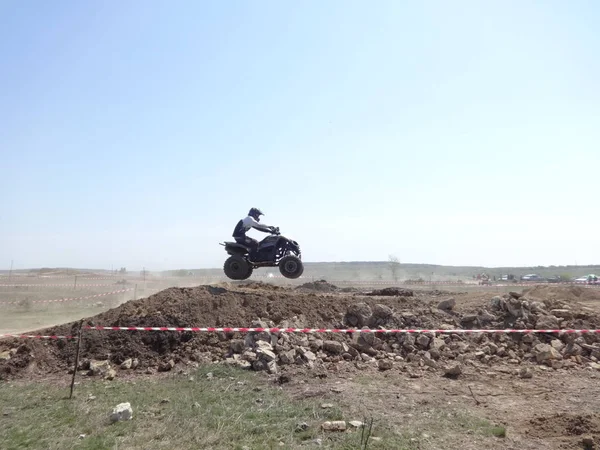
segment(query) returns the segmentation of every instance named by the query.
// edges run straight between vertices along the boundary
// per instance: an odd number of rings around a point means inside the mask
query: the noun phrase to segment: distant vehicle
[[[499,281],[513,281],[515,278],[515,276],[511,274],[503,274],[505,275],[501,275],[501,278],[500,276]]]
[[[584,276],[574,279],[573,281],[577,283],[581,283],[596,284],[598,283],[598,279],[597,275],[593,274],[589,274],[589,275]]]
[[[536,274],[528,274],[521,277],[521,281],[527,281],[531,282],[532,281],[536,282],[540,282],[544,281],[544,278]]]
[[[547,278],[546,282],[547,281],[549,283],[560,283],[564,281],[562,277],[560,276],[554,276]]]

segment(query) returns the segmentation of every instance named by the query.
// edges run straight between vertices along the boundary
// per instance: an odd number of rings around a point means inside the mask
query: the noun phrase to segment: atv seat
[[[251,249],[250,247],[236,242],[227,242],[227,241],[223,243],[227,247],[236,247],[250,251]]]

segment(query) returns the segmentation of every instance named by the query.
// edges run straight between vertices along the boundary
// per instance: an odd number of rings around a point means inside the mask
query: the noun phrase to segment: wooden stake
[[[70,394],[69,398],[72,398],[73,394],[74,386],[79,363],[80,348],[82,339],[83,324],[83,320],[81,320],[79,326],[78,337],[77,341],[76,356],[74,369],[71,383],[70,388]]]

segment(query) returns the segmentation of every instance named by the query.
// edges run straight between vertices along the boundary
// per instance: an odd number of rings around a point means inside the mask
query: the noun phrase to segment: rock
[[[117,375],[116,371],[112,368],[109,368],[104,377],[105,380],[111,381],[115,379]]]
[[[595,449],[595,445],[593,437],[587,436],[583,438],[582,439],[581,443],[584,450],[591,450]]]
[[[113,423],[120,421],[131,420],[133,416],[133,412],[130,403],[121,403],[115,407],[110,415],[110,421]]]
[[[583,351],[583,349],[580,345],[571,343],[572,344],[567,344],[567,345],[564,350],[564,355],[567,356],[580,356]]]
[[[566,309],[554,309],[549,312],[555,317],[564,319],[569,320],[573,319],[573,314],[570,310]]]
[[[16,411],[16,408],[14,407],[5,407],[4,409],[3,407],[2,415],[6,417],[13,415]]]
[[[230,348],[233,353],[242,354],[246,348],[244,340],[240,339],[235,339],[237,340],[232,340],[230,344]]]
[[[347,423],[349,424],[348,425],[353,428],[357,428],[356,429],[364,427],[364,423],[361,421],[351,421]]]
[[[315,354],[313,352],[309,351],[305,351],[303,355],[304,359],[308,362],[313,362],[317,359]]]
[[[346,422],[344,421],[328,421],[323,423],[321,427],[325,431],[346,431]]]
[[[131,368],[135,370],[139,365],[139,360],[136,358],[135,357],[132,361],[132,365]]]
[[[251,365],[252,369],[256,371],[264,371],[268,369],[268,367],[267,363],[263,360],[255,360]]]
[[[242,354],[242,358],[246,361],[252,363],[258,359],[258,357],[256,353],[248,350],[249,351],[246,351]]]
[[[484,309],[482,309],[478,315],[478,319],[481,324],[487,324],[493,322],[495,322],[499,319],[495,315],[490,313]]]
[[[420,334],[416,339],[416,344],[425,349],[426,348],[428,347],[430,342],[430,338],[427,336],[423,334]]]
[[[519,377],[523,379],[531,379],[533,376],[533,371],[528,367],[524,367],[519,370]]]
[[[552,315],[549,315],[545,316],[539,316],[536,322],[536,328],[539,329],[550,329],[554,330],[559,329],[559,325],[557,317],[556,317]]]
[[[462,368],[460,364],[455,364],[457,365],[450,366],[444,369],[444,376],[450,378],[455,378],[461,375],[462,373]]]
[[[443,349],[445,346],[446,345],[444,340],[443,339],[436,336],[436,337],[433,338],[430,345],[432,349],[433,348],[439,350],[443,350]]]
[[[547,344],[539,344],[534,347],[533,352],[535,356],[538,363],[542,363],[551,360],[561,359],[562,357],[560,353],[556,349],[551,346]]]
[[[392,369],[393,365],[393,363],[391,360],[387,359],[381,359],[380,361],[379,359],[378,366],[379,370],[383,371]]]
[[[279,354],[279,360],[282,365],[285,365],[294,364],[296,357],[296,350],[293,349],[286,352],[283,352]]]
[[[334,405],[330,403],[323,403],[322,405],[321,403],[321,408],[326,409],[330,409],[334,407]]]
[[[0,361],[5,360],[3,361],[9,360],[11,359],[11,355],[10,351],[5,351],[0,353]]]
[[[450,298],[440,302],[438,305],[438,309],[446,311],[450,311],[454,309],[456,302],[455,298]]]
[[[274,361],[269,361],[267,364],[267,369],[270,374],[278,374],[279,372],[279,368],[276,362],[277,361],[272,360]],[[245,362],[248,364],[250,363]]]
[[[478,317],[477,315],[473,314],[468,314],[464,316],[463,316],[460,322],[464,326],[471,325],[477,321]]]
[[[385,326],[389,320],[393,315],[393,310],[389,307],[385,305],[377,304],[373,307],[372,315],[368,323],[369,327],[374,328],[381,326]]]
[[[124,370],[128,370],[132,368],[133,362],[134,361],[130,358],[128,359],[127,359],[121,363],[120,368]]]
[[[257,356],[268,363],[269,362],[275,361],[277,358],[276,354],[273,351],[259,348],[256,352]]]
[[[259,351],[268,351],[273,352],[273,347],[269,342],[262,340],[256,342],[256,352],[258,355]]]
[[[323,346],[322,347],[325,352],[335,354],[335,355],[340,354],[343,352],[343,346],[341,342],[331,340],[327,340],[323,342]]]
[[[423,361],[424,364],[434,369],[438,369],[439,367],[439,366],[436,361],[433,360],[429,358],[424,358]]]
[[[513,291],[509,292],[509,295],[515,299],[519,299],[524,296],[523,295],[519,293]]]
[[[108,371],[111,367],[108,360],[103,360],[105,361],[90,361],[90,368],[88,372],[89,377],[90,376],[104,376]]]
[[[366,303],[362,302],[360,303],[352,304],[348,306],[347,312],[344,319],[347,324],[351,326],[360,328],[368,324],[368,322],[372,314],[371,309]]]
[[[559,352],[561,352],[565,346],[565,345],[562,341],[558,339],[553,339],[555,340],[552,340],[550,345]]]
[[[158,371],[161,372],[166,372],[171,370],[175,367],[175,363],[173,359],[170,359],[169,361],[161,363],[158,368]]]
[[[295,432],[303,432],[307,430],[308,430],[309,426],[306,422],[304,422],[296,424]]]

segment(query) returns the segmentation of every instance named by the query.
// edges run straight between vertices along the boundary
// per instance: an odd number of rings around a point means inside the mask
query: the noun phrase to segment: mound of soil
[[[587,414],[583,415],[562,413],[558,413],[550,416],[543,416],[534,418],[530,420],[527,429],[528,436],[536,438],[545,439],[549,437],[555,437],[563,444],[560,448],[585,449],[594,449],[600,442],[600,416],[597,414]]]
[[[313,282],[309,282],[295,288],[300,291],[310,292],[331,293],[338,291],[338,287],[332,284],[331,284],[324,280],[321,280]]]
[[[538,285],[523,291],[523,296],[533,299],[542,300],[560,300],[566,302],[596,301],[600,301],[600,289],[594,288],[587,288],[575,285],[565,286]]]
[[[410,297],[414,296],[414,291],[410,289],[389,287],[378,290],[374,290],[366,295],[373,296],[377,296],[406,297]]]
[[[353,296],[341,296],[333,301],[319,295],[276,289],[271,285],[266,289],[231,290],[224,287],[208,285],[191,288],[170,288],[144,299],[132,301],[85,320],[85,325],[95,326],[210,327],[239,327],[258,326],[340,328],[345,327],[344,318],[350,305],[357,300]],[[211,354],[217,360],[222,359],[229,349],[231,338],[244,338],[241,334],[171,332],[119,331],[99,331],[87,330],[82,342],[81,357],[85,359],[106,360],[119,364],[129,358],[138,358],[140,368],[155,366],[167,360],[184,361],[197,360],[200,354]],[[56,341],[21,341],[14,339],[0,340],[0,352],[11,350],[15,353],[9,360],[0,360],[0,379],[26,373],[48,373],[65,370],[74,362],[75,342],[62,340]],[[78,321],[38,331],[41,335],[75,335],[78,327]],[[392,309],[401,310],[408,307],[403,298],[390,298],[385,304]],[[423,317],[429,317],[422,325],[433,326],[432,317],[428,310],[423,312]],[[363,299],[373,308],[383,300]],[[18,359],[14,349],[20,349]],[[411,326],[421,325],[412,321]]]
[[[486,365],[505,360],[512,364],[531,363],[566,368],[600,359],[600,344],[597,335],[524,335],[518,334],[462,335],[351,333],[347,334],[259,333],[205,333],[158,331],[102,331],[86,330],[81,345],[82,369],[93,371],[91,366],[101,361],[138,369],[170,370],[178,363],[221,361],[242,367],[278,373],[285,367],[312,367],[330,364],[373,364],[381,370],[389,370],[397,361],[432,370],[442,370],[446,361],[474,361]],[[547,300],[543,303],[507,295],[486,301],[476,314],[461,314],[451,310],[438,310],[439,299],[408,290],[391,288],[367,295],[318,294],[251,284],[244,287],[202,286],[191,288],[170,288],[144,299],[132,301],[85,320],[85,325],[95,326],[178,327],[257,327],[406,329],[531,328],[594,328],[600,325],[599,316],[555,300]],[[7,339],[0,341],[0,379],[64,372],[74,364],[76,342],[63,340],[51,341]],[[75,335],[79,324],[74,322],[38,331],[44,335]]]

